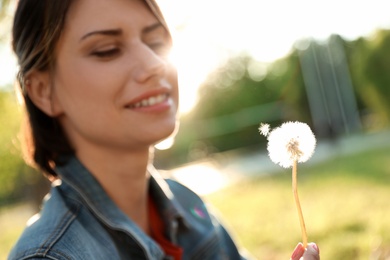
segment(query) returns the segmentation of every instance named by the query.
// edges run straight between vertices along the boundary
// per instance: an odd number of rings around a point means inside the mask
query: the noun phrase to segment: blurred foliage
[[[20,109],[16,104],[15,96],[8,92],[1,92],[0,97],[0,144],[1,142],[0,151],[1,158],[0,169],[0,181],[1,185],[0,194],[0,202],[7,200],[12,198],[12,194],[15,194],[15,191],[18,187],[17,182],[20,177],[22,163],[21,163],[19,150],[15,142],[17,137],[16,133],[19,131],[19,123],[21,118]]]
[[[5,43],[10,36],[10,30],[12,22],[12,18],[10,14],[10,10],[13,6],[13,2],[10,1],[12,0],[0,0],[0,44]]]
[[[390,122],[390,104],[387,99],[390,95],[390,76],[389,72],[390,68],[390,31],[386,30],[380,30],[371,38],[361,38],[351,43],[349,50],[349,60],[351,73],[358,96],[364,104],[364,109],[362,112],[368,117],[366,118],[368,127],[372,127],[379,128],[388,126]]]
[[[301,68],[298,49],[293,48],[289,55],[272,63],[261,63],[246,55],[240,55],[233,57],[211,74],[201,87],[199,91],[199,102],[192,112],[182,116],[180,130],[176,137],[176,142],[170,150],[156,151],[156,165],[160,168],[171,168],[192,161],[206,158],[220,152],[244,147],[248,149],[256,149],[265,142],[265,138],[260,138],[257,128],[260,122],[266,122],[274,126],[289,120],[298,120],[312,125],[312,120]],[[380,30],[371,37],[362,37],[353,41],[347,41],[340,38],[345,52],[353,86],[364,131],[378,130],[389,126],[390,120],[390,103],[386,100],[390,95],[390,77],[388,72],[390,65],[390,30]],[[29,188],[29,183],[40,183],[39,174],[30,174],[32,170],[26,166],[22,160],[17,137],[22,116],[22,108],[17,104],[15,95],[10,91],[4,89],[0,93],[1,124],[0,129],[0,205],[18,199],[35,192]],[[310,44],[324,44],[314,41]]]
[[[276,61],[271,64],[267,64],[255,61],[250,57],[245,55],[233,57],[217,70],[211,74],[208,79],[201,87],[199,93],[199,102],[193,111],[182,118],[180,128],[175,144],[170,150],[157,152],[161,161],[156,161],[163,167],[169,167],[165,158],[174,156],[182,163],[204,158],[214,153],[244,147],[254,147],[263,142],[265,138],[259,138],[257,127],[261,121],[275,125],[292,118],[310,123],[310,115],[305,111],[308,111],[308,104],[304,88],[301,70],[297,53],[293,53],[284,59]]]
[[[7,8],[11,1],[9,0],[0,0],[0,19],[3,18],[3,17],[5,14]]]
[[[257,127],[261,121],[275,126],[284,121],[303,121],[312,126],[313,124],[303,78],[298,49],[293,48],[288,56],[269,64],[261,63],[246,55],[240,55],[233,57],[211,74],[199,90],[199,101],[194,110],[182,117],[180,129],[173,147],[166,151],[158,151],[157,162],[159,166],[169,168],[176,164],[204,158],[216,152],[251,146],[255,148],[266,138],[259,138]],[[337,35],[329,36],[339,38],[344,49],[356,100],[358,112],[363,126],[363,131],[370,131],[382,129],[388,127],[390,122],[390,104],[387,100],[390,95],[390,30],[379,30],[371,37],[362,37],[352,41],[347,41]],[[325,43],[312,40],[309,44],[320,45]],[[173,162],[170,158],[174,158],[178,161]]]
[[[19,140],[20,124],[22,120],[22,107],[17,103],[14,91],[0,91],[0,172],[0,206],[18,201],[24,199],[32,200],[36,198],[37,191],[34,189],[39,186],[34,186],[41,180],[40,175],[31,173],[34,171],[27,166],[22,159],[20,144]],[[41,197],[41,194],[37,195]]]

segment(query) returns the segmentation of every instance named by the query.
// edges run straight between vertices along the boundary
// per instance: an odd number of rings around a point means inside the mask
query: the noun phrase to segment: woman
[[[19,82],[22,88],[28,115],[31,138],[28,150],[35,165],[45,173],[53,183],[51,191],[39,216],[24,232],[10,254],[9,259],[33,259],[37,258],[58,259],[238,259],[242,258],[227,231],[207,210],[200,198],[183,186],[173,181],[163,180],[152,166],[152,148],[154,144],[166,138],[175,131],[178,102],[178,91],[176,70],[168,61],[167,56],[172,44],[168,29],[156,3],[152,0],[60,0],[20,0],[15,16],[13,31],[13,47],[20,64]],[[309,245],[305,259],[318,259],[318,253]],[[298,245],[294,257],[301,257],[305,251]]]

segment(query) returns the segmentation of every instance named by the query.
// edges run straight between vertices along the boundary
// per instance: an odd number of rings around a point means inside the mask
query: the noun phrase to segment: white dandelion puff
[[[270,129],[270,125],[265,123],[261,123],[259,128],[259,132],[264,136],[267,137],[269,133]]]
[[[316,144],[316,139],[313,133],[308,125],[304,123],[298,122],[287,122],[276,128],[271,131],[268,136],[268,143],[267,150],[268,150],[270,159],[275,163],[285,168],[293,167],[294,160],[300,163],[305,162],[311,157],[314,151]]]
[[[306,248],[308,239],[307,236],[306,228],[297,190],[297,164],[299,163],[306,162],[313,155],[316,144],[316,138],[308,125],[300,122],[287,122],[269,132],[270,130],[269,125],[261,124],[259,129],[261,134],[267,137],[268,141],[267,150],[268,150],[270,159],[275,163],[286,168],[292,167],[292,185],[294,197],[297,209],[301,227],[303,247]]]

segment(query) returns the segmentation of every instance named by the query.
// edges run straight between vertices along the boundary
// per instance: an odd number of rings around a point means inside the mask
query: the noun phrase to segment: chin
[[[165,128],[166,130],[164,131],[158,132],[162,134],[161,135],[159,139],[153,144],[157,144],[165,140],[170,139],[174,139],[179,129],[179,125],[180,125],[178,120],[176,120],[174,124],[173,124],[169,127]]]

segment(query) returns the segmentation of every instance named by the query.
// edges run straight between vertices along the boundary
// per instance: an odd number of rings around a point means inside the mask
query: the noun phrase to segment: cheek
[[[56,94],[56,98],[62,109],[62,113],[60,117],[60,121],[70,139],[76,142],[77,138],[74,136],[89,136],[89,138],[96,138],[103,135],[107,124],[114,122],[118,117],[114,108],[115,89],[114,86],[119,82],[112,82],[112,79],[108,84],[107,73],[100,73],[95,66],[95,70],[91,65],[84,65],[80,62],[73,65],[63,66],[64,69],[59,71],[55,79]]]
[[[67,63],[61,64],[63,69],[59,69],[56,79],[55,84],[58,89],[59,97],[66,107],[76,109],[85,108],[98,109],[102,107],[104,103],[108,102],[115,92],[115,86],[119,85],[120,78],[116,76],[110,76],[112,73],[95,64],[86,62],[79,61],[77,62]]]

